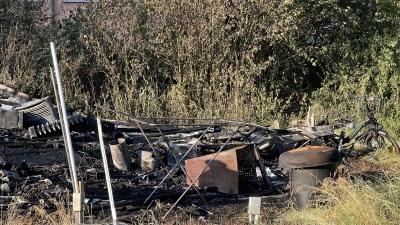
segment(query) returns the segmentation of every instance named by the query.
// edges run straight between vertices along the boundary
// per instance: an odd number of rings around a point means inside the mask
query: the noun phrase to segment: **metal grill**
[[[243,188],[248,189],[250,185],[251,187],[255,186],[253,185],[258,183],[256,171],[256,159],[254,149],[254,145],[246,145],[244,148],[238,149],[236,153],[237,153],[239,177],[238,177],[241,190]]]

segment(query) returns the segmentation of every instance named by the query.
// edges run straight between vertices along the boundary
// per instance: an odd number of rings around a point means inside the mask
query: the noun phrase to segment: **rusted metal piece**
[[[115,140],[111,142],[110,143],[110,149],[113,162],[114,166],[118,169],[124,171],[130,171],[132,167],[131,157],[130,157],[126,143],[125,139],[123,138],[118,138],[116,142]]]
[[[199,177],[194,183],[195,186],[201,188],[211,186],[216,186],[220,192],[230,194],[238,194],[239,189],[238,180],[238,168],[236,150],[244,148],[246,146],[242,146],[234,149],[224,151],[218,154],[212,163],[202,172],[203,169],[212,158],[214,158],[215,154],[211,154],[204,156],[186,160],[185,159],[186,171],[188,175],[186,178],[186,182],[190,185],[192,180],[194,180],[198,175]]]
[[[325,146],[305,146],[307,147],[298,148],[284,153],[280,155],[279,160],[279,166],[285,168],[301,168],[312,167],[330,164],[335,162],[339,162],[341,160],[341,156],[340,152],[336,149],[331,147]]]

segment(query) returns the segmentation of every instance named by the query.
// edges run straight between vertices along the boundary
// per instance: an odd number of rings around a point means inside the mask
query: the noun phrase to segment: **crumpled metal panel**
[[[57,121],[58,120],[58,116],[54,109],[54,108],[50,99],[50,98],[46,97],[45,98],[32,101],[23,104],[19,106],[13,107],[13,111],[14,110],[25,113],[24,114],[24,126],[27,127],[35,125],[39,125],[47,123],[53,123]]]
[[[61,123],[64,121],[54,120],[56,121],[43,123],[38,125],[32,126],[28,128],[28,132],[31,138],[37,137],[43,135],[57,131],[61,131]],[[67,120],[69,124],[69,125],[73,125],[78,124],[84,122],[82,115],[78,114],[73,114],[75,115],[68,116]]]
[[[245,147],[246,146],[242,146],[233,149],[220,152],[210,165],[199,178],[194,185],[199,188],[206,187],[217,186],[219,192],[231,194],[238,194],[239,189],[238,184],[238,167],[236,151]],[[208,155],[199,157],[191,159],[185,160],[186,170],[188,176],[186,179],[187,184],[191,184],[189,177],[193,180],[197,177],[209,162],[214,158],[215,154],[210,154]]]

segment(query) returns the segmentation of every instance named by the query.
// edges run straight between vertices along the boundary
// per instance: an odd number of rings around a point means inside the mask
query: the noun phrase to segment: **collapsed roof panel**
[[[50,98],[49,97],[45,97],[45,98],[35,100],[16,106],[13,107],[13,110],[24,113],[24,119],[25,127],[27,127],[35,125],[49,123],[53,123],[57,121],[58,120],[58,116],[53,106]]]

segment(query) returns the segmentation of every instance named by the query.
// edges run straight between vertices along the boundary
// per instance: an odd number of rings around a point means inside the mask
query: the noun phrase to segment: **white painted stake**
[[[261,197],[249,197],[249,204],[248,208],[249,218],[249,223],[252,224],[257,224],[258,222],[258,218],[260,213],[261,203]],[[254,216],[254,221],[253,218],[253,214]]]
[[[111,182],[109,170],[107,160],[104,144],[103,136],[101,119],[99,118],[97,118],[97,123],[99,138],[101,150],[103,161],[104,169],[106,177],[108,193],[109,194],[110,206],[113,220],[113,224],[116,225],[117,223],[117,218],[116,209],[115,209],[113,196]]]

